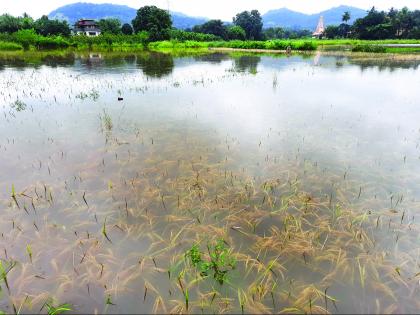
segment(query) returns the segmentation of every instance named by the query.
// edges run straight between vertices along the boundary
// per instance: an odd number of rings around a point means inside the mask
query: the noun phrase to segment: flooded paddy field
[[[264,56],[214,53],[186,56],[152,53],[128,54],[71,54],[57,55],[2,55],[0,59],[0,310],[9,313],[44,313],[56,311],[62,304],[76,313],[417,313],[420,309],[420,92],[420,60],[325,55]]]

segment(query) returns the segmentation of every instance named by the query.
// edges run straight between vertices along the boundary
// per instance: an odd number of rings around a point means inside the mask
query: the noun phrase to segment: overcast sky
[[[358,7],[364,9],[368,9],[375,5],[377,8],[386,10],[392,7],[399,8],[407,6],[411,9],[420,9],[420,0],[145,0],[141,1],[137,0],[78,0],[84,2],[124,4],[136,8],[146,5],[153,4],[165,9],[169,7],[173,11],[178,11],[189,15],[230,20],[236,13],[244,10],[257,9],[262,13],[264,13],[271,9],[276,9],[284,7],[294,10],[306,13],[316,13],[329,8],[343,4]],[[63,5],[78,2],[77,0],[0,0],[0,13],[8,13],[16,15],[21,15],[24,11],[36,18],[53,10]]]

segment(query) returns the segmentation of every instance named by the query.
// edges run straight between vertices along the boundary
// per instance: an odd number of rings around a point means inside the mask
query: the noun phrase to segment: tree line
[[[233,18],[232,22],[227,24],[220,20],[210,20],[201,25],[194,26],[192,29],[182,30],[178,30],[173,27],[171,17],[168,11],[160,9],[155,6],[144,6],[138,10],[136,15],[131,24],[128,23],[122,24],[120,20],[112,18],[102,19],[98,21],[98,25],[103,34],[128,35],[142,33],[147,35],[150,41],[155,41],[172,39],[183,40],[209,41],[222,40],[256,40],[290,38],[297,38],[310,35],[310,31],[299,31],[287,30],[280,28],[270,28],[263,31],[263,23],[261,15],[258,10],[246,11],[239,13]],[[71,33],[71,26],[65,21],[48,19],[48,16],[43,16],[37,20],[35,20],[26,14],[20,17],[15,17],[8,14],[4,14],[0,16],[0,33],[6,33],[10,34],[23,30],[34,30],[37,34],[45,36],[61,36],[68,37]]]
[[[378,11],[374,6],[365,17],[357,19],[351,26],[347,23],[350,19],[350,12],[344,12],[342,19],[343,23],[339,25],[327,26],[325,34],[327,38],[351,38],[367,40],[396,39],[420,39],[420,10],[410,10],[406,7],[400,10],[392,8],[387,12],[383,11]]]
[[[225,23],[218,19],[211,20],[187,30],[178,30],[173,27],[170,13],[155,6],[144,6],[138,10],[136,16],[131,23],[122,24],[120,20],[111,18],[98,20],[98,24],[103,34],[124,35],[141,34],[142,38],[146,38],[150,41],[156,41],[173,39],[180,40],[210,41],[221,40],[260,40],[310,37],[312,32],[308,30],[294,30],[278,27],[263,29],[263,23],[261,15],[258,10],[246,11],[239,13],[233,18],[231,23]],[[387,12],[376,10],[374,6],[364,18],[357,19],[352,25],[348,24],[351,17],[349,12],[344,12],[342,19],[343,24],[326,27],[325,37],[330,38],[382,39],[400,38],[404,39],[411,38],[416,39],[420,38],[420,10],[410,11],[407,7],[400,10],[391,9]],[[68,37],[71,33],[71,27],[66,21],[52,20],[45,16],[35,20],[26,14],[16,17],[4,13],[0,18],[0,32],[9,34],[25,30],[33,30],[36,34],[44,36],[59,36]]]

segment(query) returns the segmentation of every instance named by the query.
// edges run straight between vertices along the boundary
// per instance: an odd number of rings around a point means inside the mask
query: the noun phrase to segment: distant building
[[[321,38],[323,37],[325,33],[325,29],[324,20],[323,16],[320,16],[320,18],[317,27],[315,31],[312,35],[313,38]]]
[[[101,35],[101,31],[98,25],[95,20],[91,19],[81,19],[74,24],[73,34],[76,35],[97,36]]]

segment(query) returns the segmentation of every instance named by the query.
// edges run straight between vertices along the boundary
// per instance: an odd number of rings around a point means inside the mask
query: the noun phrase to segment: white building
[[[76,35],[97,36],[101,35],[101,31],[98,25],[95,20],[91,19],[81,19],[74,25],[73,34]]]

